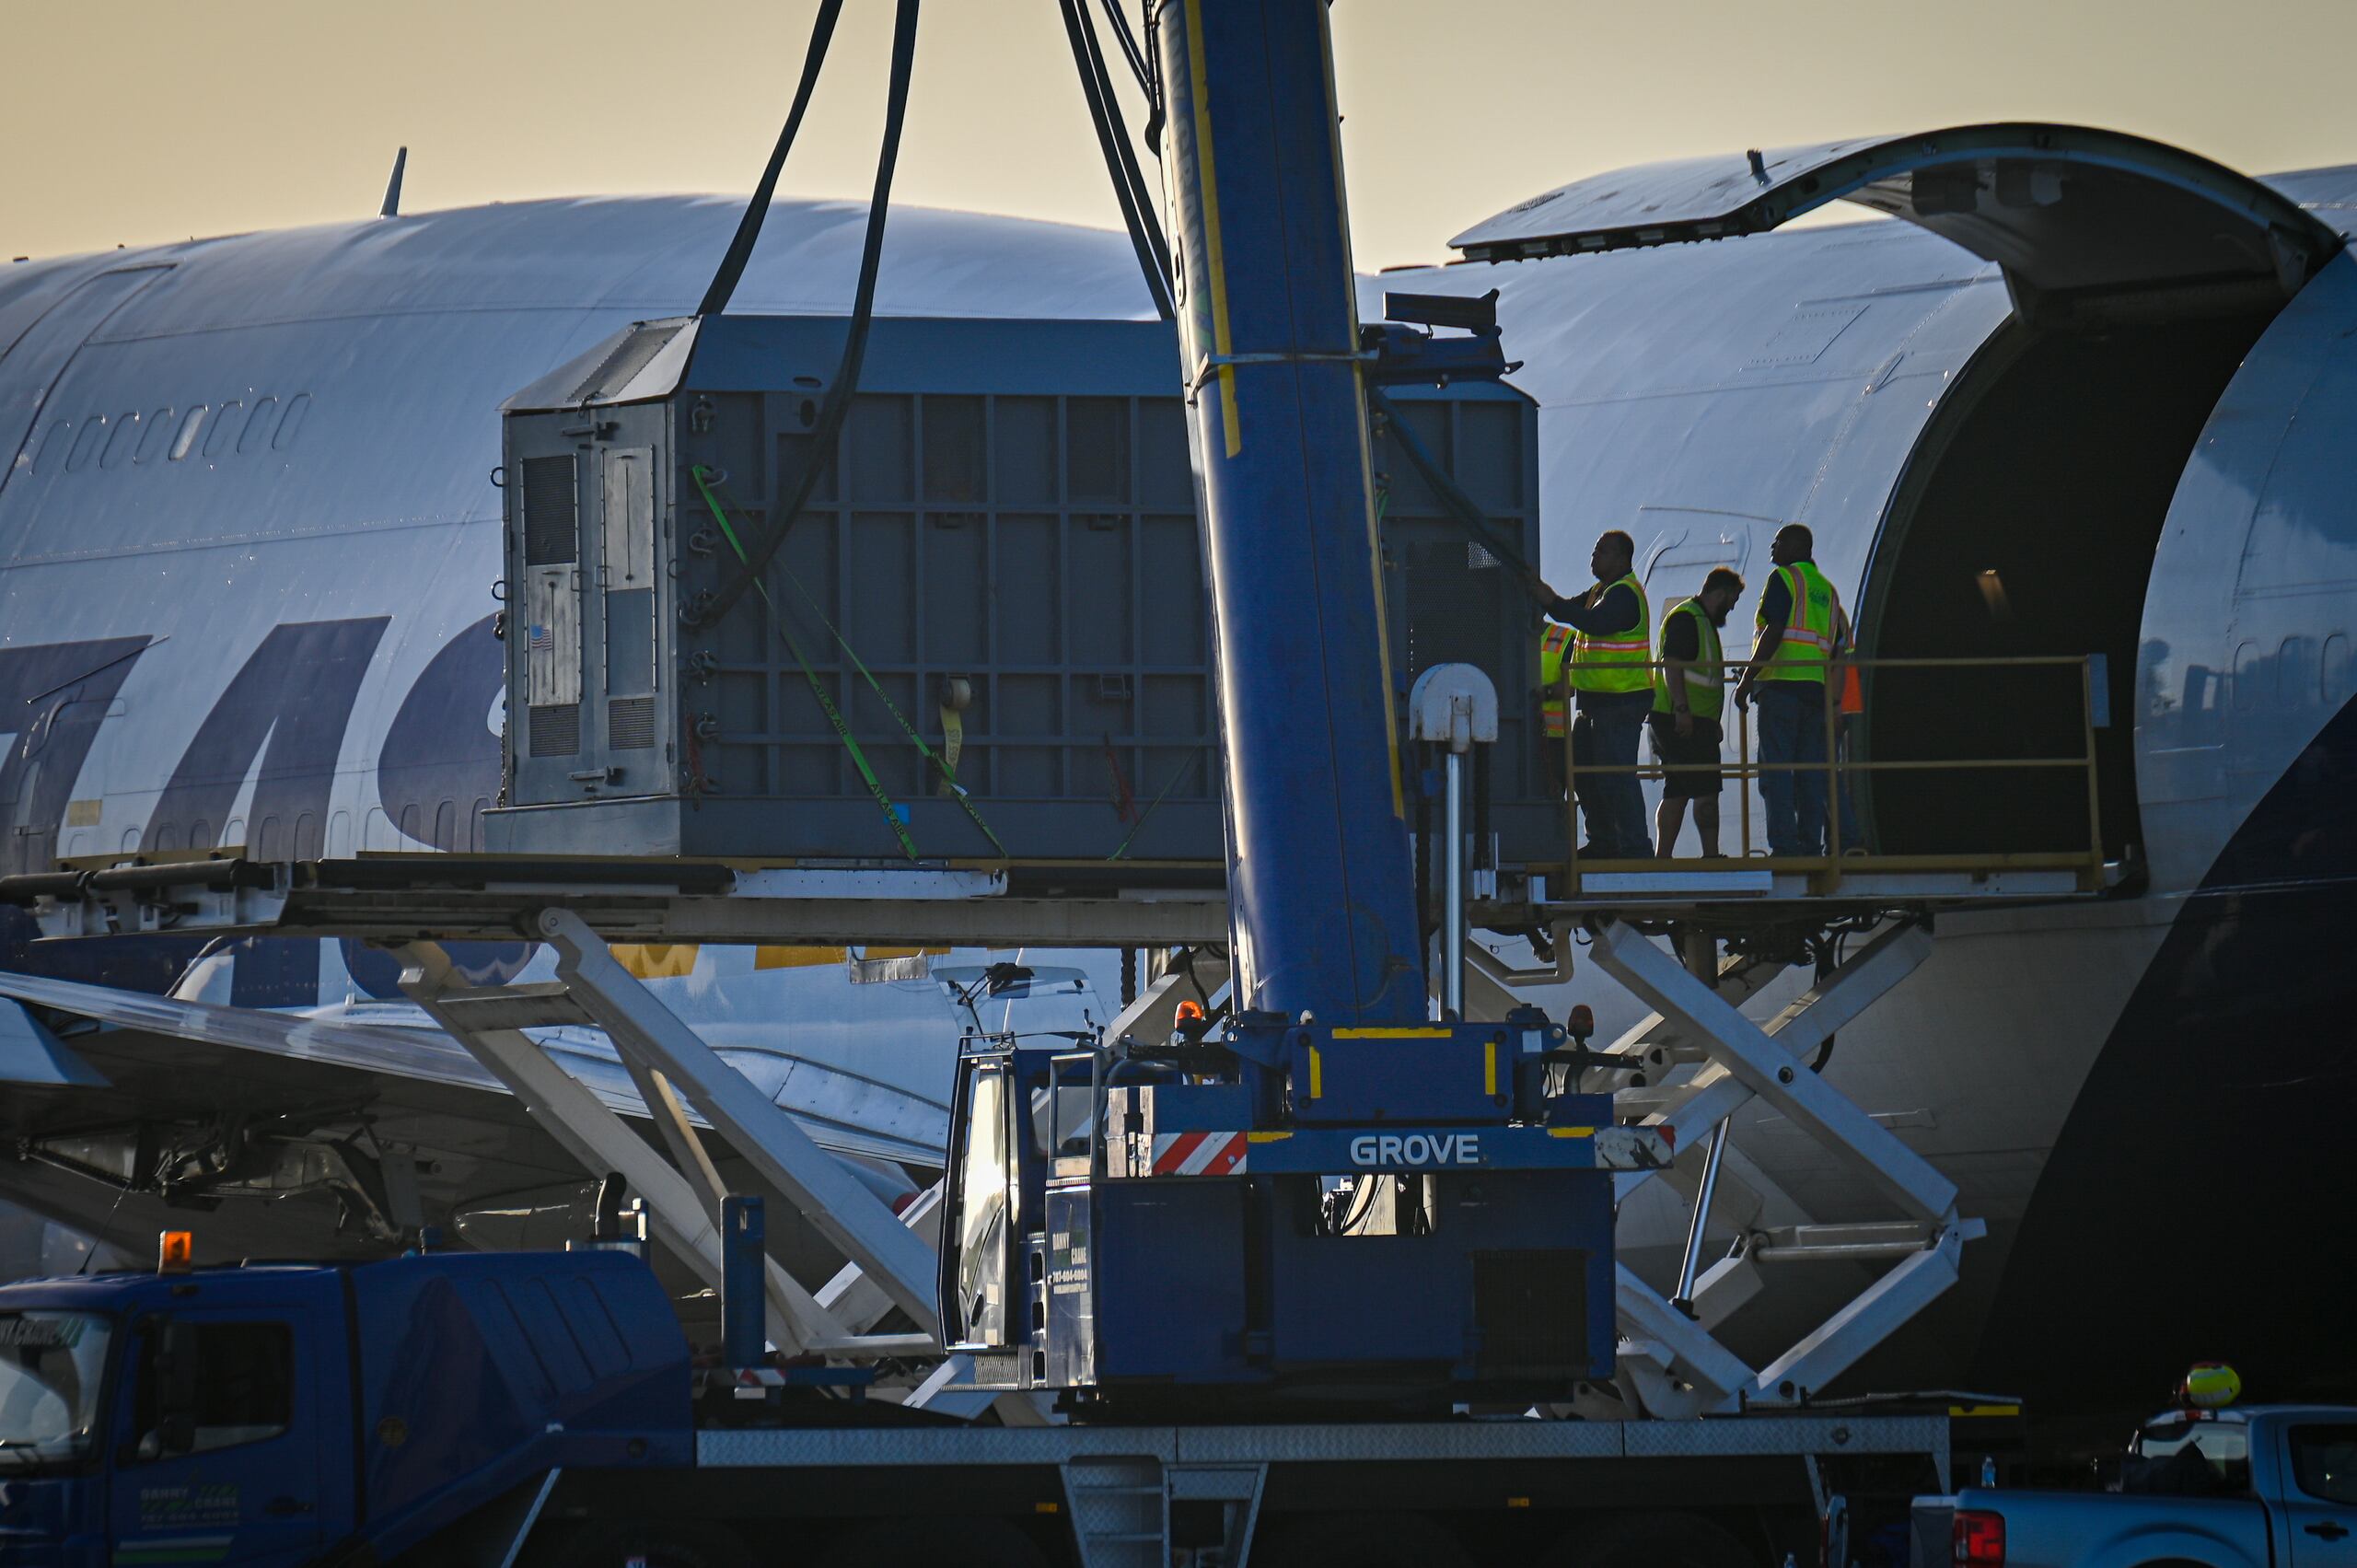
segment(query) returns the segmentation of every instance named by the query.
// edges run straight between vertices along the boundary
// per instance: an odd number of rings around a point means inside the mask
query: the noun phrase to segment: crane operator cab
[[[958,1070],[940,1282],[944,1334],[951,1350],[972,1356],[977,1387],[1063,1390],[1069,1409],[1184,1411],[1194,1394],[1230,1411],[1238,1390],[1259,1387],[1295,1409],[1318,1400],[1409,1410],[1480,1400],[1568,1397],[1578,1381],[1610,1375],[1615,1342],[1612,1171],[1666,1165],[1671,1151],[1657,1130],[1614,1127],[1609,1097],[1560,1090],[1594,1059],[1534,1009],[1499,1022],[1354,1029],[1244,1012],[1208,1030],[1199,1017],[1165,1040],[1038,1046],[1018,1039],[969,1037]]]

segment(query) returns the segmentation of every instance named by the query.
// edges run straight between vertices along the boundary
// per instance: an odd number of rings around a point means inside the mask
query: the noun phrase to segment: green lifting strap
[[[848,751],[867,787],[884,813],[907,858],[914,862],[919,854],[899,807],[890,799],[833,702],[829,698],[817,674],[768,594],[764,584],[756,576],[752,584],[772,614],[780,633],[798,665],[814,697]],[[720,528],[740,562],[749,564],[741,543],[706,482],[707,470],[700,465],[691,465],[690,472]]]
[[[1009,852],[980,813],[967,790],[959,784],[950,765],[933,750],[900,711],[846,639],[795,575],[780,562],[780,568],[814,617],[825,627],[847,658],[925,761],[938,770],[964,811],[1003,858],[1011,858]],[[744,552],[710,483],[707,470],[695,464],[690,471],[714,517],[742,561]],[[844,725],[829,703],[829,713],[878,799],[888,802]],[[772,603],[772,613],[799,661],[802,656]],[[817,679],[805,661],[804,670],[817,691]],[[900,835],[912,859],[915,854],[904,830]],[[757,582],[765,603],[769,603],[765,587]],[[896,826],[900,820],[897,810],[892,812]]]
[[[1155,810],[1177,784],[1194,771],[1197,759],[1191,755],[1172,774],[1118,845],[1106,858],[1109,861],[1123,859],[1133,841]]]

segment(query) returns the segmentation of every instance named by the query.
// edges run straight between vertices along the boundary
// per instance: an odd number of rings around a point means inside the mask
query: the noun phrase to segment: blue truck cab
[[[531,1492],[557,1469],[656,1469],[693,1463],[689,1349],[654,1274],[633,1255],[589,1252],[422,1255],[356,1266],[273,1265],[36,1281],[0,1287],[0,1564],[296,1563],[439,1558],[435,1544]]]

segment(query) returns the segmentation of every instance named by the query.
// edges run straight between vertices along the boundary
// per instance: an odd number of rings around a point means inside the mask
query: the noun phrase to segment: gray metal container
[[[516,395],[505,407],[509,721],[505,798],[485,827],[493,853],[904,859],[885,800],[922,857],[1218,862],[1223,854],[1207,593],[1171,329],[1157,323],[879,319],[837,452],[755,590],[710,621],[703,610],[770,530],[801,469],[846,329],[842,318],[730,317],[641,323]],[[1561,855],[1561,803],[1548,803],[1537,756],[1536,611],[1515,578],[1455,523],[1387,438],[1372,454],[1386,494],[1382,530],[1393,680],[1401,699],[1422,668],[1453,658],[1481,664],[1498,683],[1508,717],[1492,775],[1511,860]],[[1535,407],[1519,392],[1481,385],[1394,393],[1406,420],[1527,560],[1538,558]],[[953,765],[964,805],[909,733]]]

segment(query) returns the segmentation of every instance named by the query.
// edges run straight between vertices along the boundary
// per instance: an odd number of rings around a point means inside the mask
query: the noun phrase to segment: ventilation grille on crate
[[[654,700],[650,695],[610,700],[608,709],[609,745],[615,749],[651,749],[655,744],[655,717]]]
[[[532,706],[529,710],[529,753],[535,757],[574,756],[579,751],[580,707],[575,704]]]

